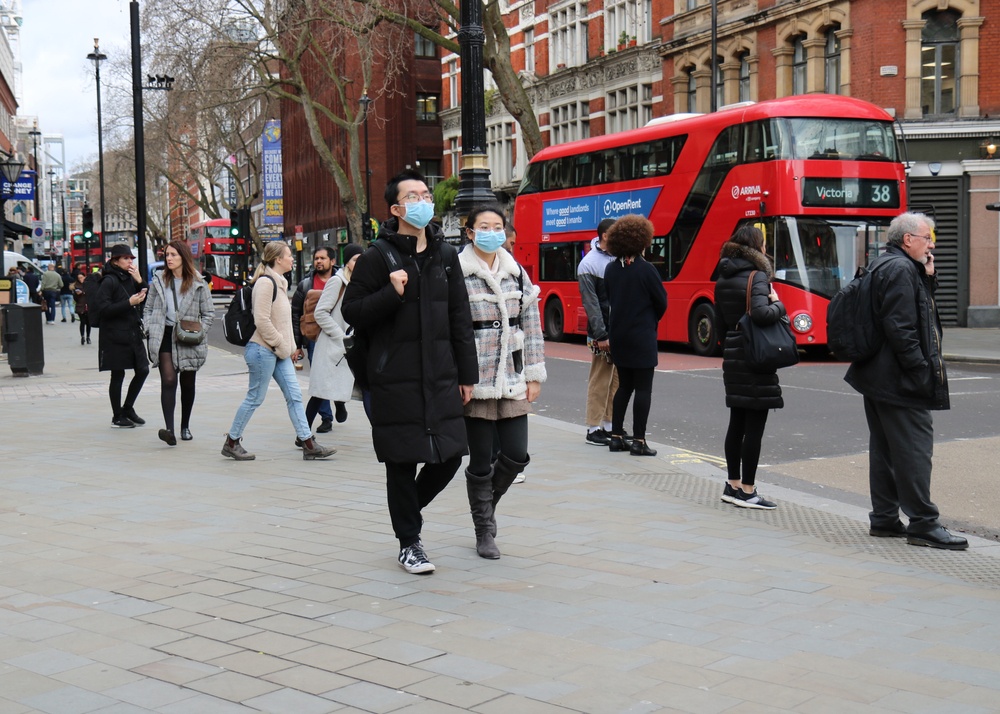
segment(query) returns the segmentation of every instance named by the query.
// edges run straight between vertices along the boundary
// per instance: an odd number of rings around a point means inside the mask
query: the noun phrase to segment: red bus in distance
[[[807,95],[731,106],[708,115],[676,115],[655,119],[639,129],[548,147],[531,159],[516,199],[513,222],[518,232],[515,255],[541,289],[540,302],[546,337],[557,341],[567,334],[586,334],[587,321],[577,287],[576,267],[592,242],[599,221],[632,213],[647,216],[655,226],[654,240],[646,257],[659,271],[668,295],[668,309],[659,326],[659,340],[689,344],[700,355],[716,354],[720,337],[713,303],[715,271],[722,245],[743,223],[757,224],[765,234],[767,254],[774,260],[776,291],[787,308],[799,346],[826,348],[825,314],[829,299],[880,251],[888,222],[906,206],[906,170],[899,160],[892,118],[880,108],[861,100],[833,95]]]
[[[212,219],[196,224],[190,228],[188,242],[197,269],[210,284],[213,293],[232,293],[242,288],[248,278],[250,244],[248,239],[235,238],[230,235],[231,222],[227,219]]]

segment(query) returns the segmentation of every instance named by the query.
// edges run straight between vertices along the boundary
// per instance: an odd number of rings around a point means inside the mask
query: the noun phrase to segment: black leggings
[[[763,434],[768,414],[767,410],[731,408],[730,422],[725,441],[725,453],[729,480],[740,481],[747,486],[753,486],[759,461]]]
[[[89,340],[91,333],[91,328],[88,313],[85,312],[77,314],[80,324],[80,337],[84,338],[85,335]]]
[[[189,428],[191,415],[195,398],[196,371],[179,372],[179,376],[172,360],[172,326],[167,326],[161,343],[158,360],[161,383],[161,407],[164,418],[165,428],[172,432],[174,428],[174,413],[176,402],[176,391],[179,380],[181,390],[181,429]]]
[[[117,418],[133,408],[144,383],[149,373],[148,365],[137,365],[132,379],[129,385],[124,405],[121,400],[122,388],[125,376],[125,370],[111,370],[111,378],[109,388],[109,396],[114,416]]]
[[[528,415],[495,421],[465,417],[469,445],[470,459],[468,467],[469,472],[478,476],[484,476],[490,473],[494,459],[494,437],[498,437],[501,453],[515,462],[522,463],[527,462]]]
[[[634,391],[636,397],[633,406],[633,437],[641,441],[645,440],[647,421],[651,405],[651,397],[654,372],[655,368],[629,368],[617,366],[619,378],[619,385],[613,399],[612,435],[620,435],[624,433],[624,421],[629,402]]]

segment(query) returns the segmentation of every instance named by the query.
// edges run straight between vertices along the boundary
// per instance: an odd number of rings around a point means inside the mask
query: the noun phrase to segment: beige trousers
[[[618,372],[614,365],[603,356],[594,354],[592,358],[588,384],[586,415],[587,427],[599,427],[604,422],[612,421],[613,405],[613,399],[618,387]]]

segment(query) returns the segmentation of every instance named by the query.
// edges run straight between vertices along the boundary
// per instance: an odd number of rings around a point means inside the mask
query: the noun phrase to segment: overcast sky
[[[100,38],[101,51],[108,56],[128,54],[130,46],[129,0],[22,0],[21,56],[22,66],[22,95],[17,114],[39,116],[39,130],[46,134],[64,134],[67,164],[70,170],[80,161],[97,159],[96,96],[93,64],[85,58],[93,49],[94,37]],[[102,67],[102,88],[107,89],[109,67],[106,62]],[[102,110],[107,110],[108,98],[102,91]],[[106,129],[109,116],[102,111]]]

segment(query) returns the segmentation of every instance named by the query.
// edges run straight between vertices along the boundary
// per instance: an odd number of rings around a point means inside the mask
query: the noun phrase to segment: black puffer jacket
[[[149,363],[141,330],[141,307],[130,305],[129,298],[148,286],[144,283],[138,285],[130,274],[109,262],[104,269],[96,300],[100,306],[99,351],[99,371],[136,369],[140,365],[145,366]]]
[[[860,393],[872,399],[903,407],[937,410],[950,409],[950,401],[946,370],[942,354],[942,331],[933,293],[936,287],[936,277],[926,275],[923,264],[909,257],[902,248],[890,244],[885,254],[901,256],[901,259],[891,260],[873,274],[876,310],[885,340],[876,356],[863,363],[851,365],[844,379]]]
[[[369,343],[368,376],[371,392],[373,443],[379,461],[406,463],[437,463],[467,453],[467,438],[459,384],[470,385],[478,383],[478,363],[469,300],[457,249],[444,241],[439,229],[429,225],[427,229],[428,248],[418,257],[416,253],[416,238],[397,234],[398,222],[393,218],[380,229],[379,240],[389,240],[399,254],[409,278],[401,298],[390,283],[388,265],[378,247],[370,247],[357,262],[344,295],[342,312],[347,322],[366,335]]]
[[[724,332],[723,372],[727,407],[762,410],[783,408],[781,389],[776,372],[760,373],[751,371],[745,361],[742,333],[735,328],[746,310],[747,284],[752,272],[756,271],[751,289],[751,318],[755,324],[766,325],[775,323],[787,313],[780,302],[771,303],[769,297],[772,272],[770,261],[759,251],[728,241],[722,249],[715,289],[715,306],[718,324]]]

